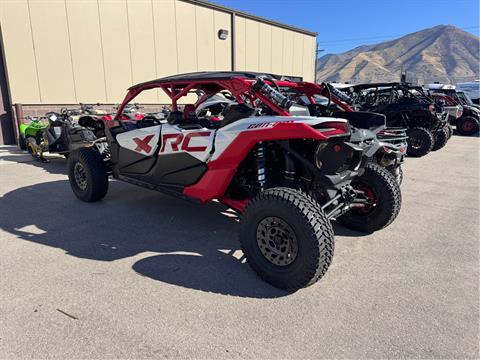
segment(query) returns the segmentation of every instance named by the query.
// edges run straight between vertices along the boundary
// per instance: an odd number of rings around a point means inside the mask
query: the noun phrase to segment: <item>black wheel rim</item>
[[[414,136],[409,138],[409,141],[411,148],[416,149],[417,149],[421,148],[422,144],[422,140],[418,137],[416,136]]]
[[[87,186],[87,177],[84,166],[79,162],[77,162],[74,167],[74,175],[75,181],[78,187],[82,190],[86,190]]]
[[[257,227],[257,244],[263,256],[271,263],[278,266],[287,266],[294,262],[298,253],[298,242],[295,233],[289,224],[282,219],[275,217],[267,217],[260,221]]]

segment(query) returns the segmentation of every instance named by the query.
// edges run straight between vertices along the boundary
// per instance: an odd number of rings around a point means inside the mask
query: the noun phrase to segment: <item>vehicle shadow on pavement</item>
[[[332,225],[335,235],[335,236],[354,237],[361,237],[368,236],[371,234],[360,232],[346,228],[335,221],[332,221]]]
[[[191,203],[116,181],[111,181],[108,195],[103,201],[96,203],[84,203],[76,199],[71,191],[68,181],[60,180],[18,188],[0,197],[0,228],[25,240],[61,249],[71,256],[98,261],[112,261],[126,258],[147,252],[154,252],[159,254],[143,258],[134,263],[132,267],[137,273],[152,279],[192,289],[241,297],[274,298],[288,295],[288,293],[272,287],[258,278],[241,257],[237,235],[239,223],[234,213],[218,203],[213,202],[204,206]]]
[[[0,151],[0,153],[2,162],[7,162],[24,164],[44,169],[46,171],[51,174],[67,174],[67,159],[63,157],[59,156],[50,156],[46,155],[45,158],[49,160],[48,164],[37,159],[34,159],[32,156],[25,152],[20,152],[20,150],[18,155],[2,155]]]

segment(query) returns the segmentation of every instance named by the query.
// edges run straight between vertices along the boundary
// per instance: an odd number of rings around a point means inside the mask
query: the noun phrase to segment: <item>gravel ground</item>
[[[217,203],[201,206],[114,181],[104,202],[85,204],[73,197],[65,173],[65,158],[53,158],[50,164],[39,164],[13,147],[0,147],[0,358],[363,358],[479,358],[479,138],[454,136],[445,148],[421,159],[408,159],[404,166],[403,205],[399,218],[385,230],[366,236],[335,226],[336,242],[334,262],[326,276],[312,287],[288,295],[259,280],[241,259],[237,234],[239,225],[234,214]]]

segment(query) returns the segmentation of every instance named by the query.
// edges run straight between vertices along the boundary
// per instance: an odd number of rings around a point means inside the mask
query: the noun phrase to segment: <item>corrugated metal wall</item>
[[[303,34],[256,21],[239,16],[236,16],[235,20],[236,42],[236,66],[238,70],[246,70],[264,72],[269,72],[277,74],[296,76],[301,76],[306,80],[313,81],[314,75],[314,58],[316,43],[315,37]]]
[[[232,15],[227,12],[178,0],[0,0],[0,20],[12,102],[28,104],[69,104],[81,102],[117,103],[121,101],[127,88],[135,83],[177,73],[208,70],[232,70]],[[313,80],[315,37],[236,15],[235,26],[236,70],[262,71],[299,76],[307,80]],[[147,103],[162,103],[167,100],[159,91],[153,90],[140,96],[137,101]],[[229,30],[228,40],[220,40],[217,35],[219,29]]]

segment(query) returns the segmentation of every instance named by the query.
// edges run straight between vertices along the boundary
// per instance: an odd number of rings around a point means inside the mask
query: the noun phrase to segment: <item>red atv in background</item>
[[[100,106],[100,104],[90,105],[81,104],[82,113],[78,120],[79,125],[86,127],[93,131],[98,138],[105,136],[104,131],[105,126],[110,126],[116,115],[116,113],[108,113],[102,110],[98,110],[93,106]],[[142,120],[146,115],[138,111],[143,107],[136,103],[134,104],[128,104],[123,110],[121,116],[121,120],[128,122]],[[118,112],[119,105],[115,108]]]
[[[431,96],[437,99],[442,99],[442,102],[462,107],[462,114],[456,118],[450,117],[450,124],[456,126],[457,133],[465,136],[469,136],[479,132],[480,126],[480,107],[472,102],[468,95],[463,92],[459,92],[454,89],[436,89],[430,90]]]
[[[457,120],[463,115],[463,107],[451,97],[447,95],[443,94],[429,93],[433,100],[434,99],[437,104],[441,105],[448,114],[448,120],[451,125],[455,125]]]
[[[348,119],[311,116],[308,107],[295,104],[281,92],[281,87],[305,86],[313,91],[315,84],[278,81],[269,75],[246,72],[200,72],[167,77],[131,86],[110,127],[105,127],[104,150],[99,147],[85,148],[71,154],[68,164],[69,180],[74,193],[81,201],[98,201],[107,194],[109,176],[140,186],[203,203],[217,199],[241,214],[240,244],[249,264],[264,280],[277,287],[291,291],[313,284],[326,273],[333,257],[334,239],[331,220],[346,217],[343,224],[355,228],[363,224],[370,231],[379,230],[392,222],[400,211],[401,193],[395,179],[386,169],[369,161],[371,147],[350,142],[351,130]],[[165,121],[149,115],[135,122],[121,120],[124,107],[143,91],[160,87],[172,100],[172,109]],[[219,94],[231,100],[219,114],[205,113],[198,116],[196,110],[202,103]],[[193,92],[199,97],[195,103],[179,106],[178,101]],[[314,103],[313,94],[306,93]]]

